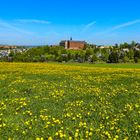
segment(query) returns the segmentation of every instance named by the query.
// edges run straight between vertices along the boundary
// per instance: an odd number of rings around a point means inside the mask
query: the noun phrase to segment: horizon
[[[25,1],[11,0],[6,0],[1,2],[0,11],[0,44],[17,45],[33,46],[44,45],[54,45],[58,44],[62,40],[69,40],[70,36],[75,40],[83,40],[91,44],[104,45],[113,45],[116,43],[120,44],[126,42],[130,43],[132,41],[140,42],[140,31],[139,33],[140,25],[140,12],[139,7],[140,1],[137,0],[133,1],[129,1],[125,0],[123,1],[119,0],[114,2],[110,0],[106,1],[104,0],[94,1],[90,0],[82,1],[66,0],[68,1],[44,0],[37,1],[29,0],[31,1],[23,0]]]
[[[21,45],[19,44],[19,45],[16,45],[16,44],[0,44],[0,46],[17,46],[17,47],[44,47],[44,46],[48,46],[51,47],[51,46],[60,46],[60,42],[65,40],[61,40],[58,44],[42,44],[40,45],[40,44],[35,44],[35,45],[28,45],[28,44],[27,45],[22,44]],[[110,45],[105,45],[105,44],[94,44],[94,43],[89,43],[85,41],[87,44],[89,44],[89,45],[96,45],[98,48],[99,46],[109,46],[112,47],[115,46],[117,44],[117,45],[120,45],[125,43],[130,44],[134,41],[136,44],[140,44],[140,43],[133,40],[129,42],[121,42],[121,43],[115,43]],[[73,41],[79,41],[79,40],[73,40]],[[69,41],[67,40],[67,41]],[[80,40],[81,41],[81,40]],[[82,40],[83,41],[83,40]]]

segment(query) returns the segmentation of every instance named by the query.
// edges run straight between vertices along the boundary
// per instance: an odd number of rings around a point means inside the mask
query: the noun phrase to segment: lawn
[[[35,63],[0,63],[0,140],[56,140],[60,139],[65,140],[104,140],[108,139],[113,140],[140,140],[140,64],[90,64],[79,64]]]
[[[140,64],[138,63],[119,63],[115,64],[114,62],[114,64],[110,63],[98,63],[94,64],[84,63],[67,63],[64,65],[72,65],[77,66],[75,65],[79,66],[94,67],[109,68],[133,68],[140,69]]]

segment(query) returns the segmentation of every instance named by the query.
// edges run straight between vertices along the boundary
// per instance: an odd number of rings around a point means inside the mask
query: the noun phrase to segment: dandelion
[[[48,140],[53,140],[53,138],[52,137],[48,137]]]

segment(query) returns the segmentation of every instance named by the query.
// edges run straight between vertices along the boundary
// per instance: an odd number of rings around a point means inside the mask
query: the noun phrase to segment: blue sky
[[[115,0],[117,1],[109,0],[0,0],[0,44],[23,45],[35,45],[54,44],[58,44],[60,40],[67,39],[71,37],[75,40],[84,40],[90,43],[101,45],[101,44],[110,45],[117,43],[128,42],[135,40],[136,42],[140,42],[140,7],[139,9],[140,1],[138,0]]]

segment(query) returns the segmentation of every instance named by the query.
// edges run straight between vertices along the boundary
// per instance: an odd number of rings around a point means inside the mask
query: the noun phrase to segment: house
[[[127,48],[122,49],[123,52],[129,52],[129,49]]]
[[[134,50],[135,50],[139,51],[140,49],[140,44],[138,43],[137,43],[134,48]]]
[[[64,49],[68,49],[77,50],[84,49],[84,48],[86,44],[86,42],[84,41],[76,41],[72,40],[72,38],[69,40],[65,40],[60,42],[60,46],[62,46],[66,48]]]
[[[109,46],[99,45],[98,48],[103,49],[108,49],[113,47]]]
[[[22,48],[15,46],[1,45],[0,46],[0,58],[5,56],[9,56],[9,55],[11,52],[16,53],[21,53],[26,51],[27,49],[20,47]]]
[[[18,47],[14,46],[10,46],[2,45],[1,44],[0,49],[16,49]]]

